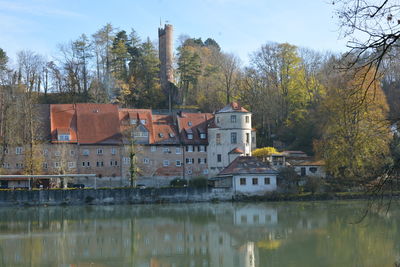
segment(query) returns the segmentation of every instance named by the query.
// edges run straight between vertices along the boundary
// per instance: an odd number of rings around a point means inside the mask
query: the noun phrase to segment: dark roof
[[[255,157],[243,156],[239,157],[238,157],[232,162],[223,170],[217,175],[219,176],[224,175],[247,174],[277,174],[277,171],[273,169],[266,163],[259,160]]]

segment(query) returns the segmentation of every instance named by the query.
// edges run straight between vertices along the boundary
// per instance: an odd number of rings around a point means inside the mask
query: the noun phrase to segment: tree
[[[389,152],[389,145],[391,138],[387,116],[388,108],[385,96],[379,85],[379,82],[374,79],[375,70],[367,68],[360,70],[333,72],[327,85],[327,96],[323,102],[320,109],[324,116],[325,121],[322,127],[322,138],[314,144],[318,155],[325,160],[327,172],[335,177],[362,180],[375,177],[379,175],[384,165]],[[366,90],[367,84],[372,84],[374,90]]]
[[[354,62],[350,62],[352,66],[357,62],[364,66],[372,67],[378,72],[383,59],[393,47],[398,46],[398,41],[400,37],[400,5],[398,1],[394,0],[381,0],[377,1],[369,0],[337,0],[332,3],[338,6],[337,12],[345,36],[351,37],[348,43],[348,47],[352,50],[348,53],[356,55]]]
[[[281,154],[273,147],[262,147],[264,148],[259,148],[252,151],[252,155],[256,157],[259,157],[264,158],[273,154]]]

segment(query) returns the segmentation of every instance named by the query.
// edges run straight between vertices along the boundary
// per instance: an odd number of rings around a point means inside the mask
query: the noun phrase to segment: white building
[[[208,161],[209,173],[212,175],[218,173],[226,167],[239,156],[251,156],[251,152],[256,146],[256,139],[255,132],[252,128],[251,118],[252,114],[237,103],[233,102],[216,112],[213,123],[208,127],[208,138],[209,144],[208,155]]]
[[[298,163],[293,163],[292,165],[294,168],[297,174],[301,176],[308,176],[321,177],[326,178],[325,165],[324,161],[320,160],[318,161],[306,161]]]
[[[237,194],[260,195],[277,189],[277,176],[278,172],[274,169],[270,168],[268,164],[261,161],[254,157],[241,156],[236,158],[232,163],[219,173],[217,178],[211,179],[215,187],[225,187],[228,185],[233,189],[233,193]]]

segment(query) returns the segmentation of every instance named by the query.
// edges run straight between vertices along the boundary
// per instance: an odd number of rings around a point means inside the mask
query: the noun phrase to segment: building
[[[312,160],[310,161],[306,161],[298,163],[296,163],[292,165],[299,176],[308,176],[321,177],[326,178],[325,165],[325,164],[323,160],[314,161],[316,160]]]
[[[256,146],[256,141],[255,130],[252,129],[251,117],[251,113],[235,102],[231,103],[215,113],[214,119],[208,130],[208,138],[209,144],[208,155],[210,174],[214,175],[220,172],[239,156],[251,156],[251,152]]]
[[[262,162],[255,157],[243,156],[238,157],[223,170],[218,174],[217,178],[212,179],[215,187],[225,187],[230,186],[233,190],[235,194],[264,194],[265,192],[274,191],[277,189],[277,176],[278,172],[270,167],[268,163]]]
[[[131,176],[130,172],[131,166],[135,167],[137,183],[156,187],[169,185],[170,181],[177,178],[189,180],[200,176],[208,177],[221,171],[239,156],[251,155],[251,151],[255,146],[255,132],[251,126],[251,113],[236,103],[231,103],[215,114],[203,113],[178,112],[174,114],[155,114],[149,109],[133,109],[121,108],[113,104],[103,104],[83,103],[81,104],[59,104],[45,105],[40,117],[44,124],[40,149],[40,158],[43,174],[97,174],[96,183],[98,187],[120,187],[130,185]],[[27,157],[24,146],[7,147],[3,165],[6,174],[22,174],[25,168],[24,164]],[[65,182],[81,183],[87,186],[95,186],[90,178],[78,178],[74,181]],[[58,187],[60,182],[50,181],[50,186]],[[130,153],[134,153],[135,162],[131,163]]]

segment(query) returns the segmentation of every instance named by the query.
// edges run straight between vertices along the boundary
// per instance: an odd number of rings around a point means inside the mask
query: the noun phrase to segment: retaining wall
[[[64,190],[60,189],[54,190],[0,190],[0,205],[4,206],[15,205],[69,205],[92,204],[128,204],[151,203],[168,203],[191,202],[204,202],[217,200],[220,201],[227,201],[232,199],[232,191],[228,189],[196,188],[168,188],[148,189],[122,188],[120,189],[74,189]]]

